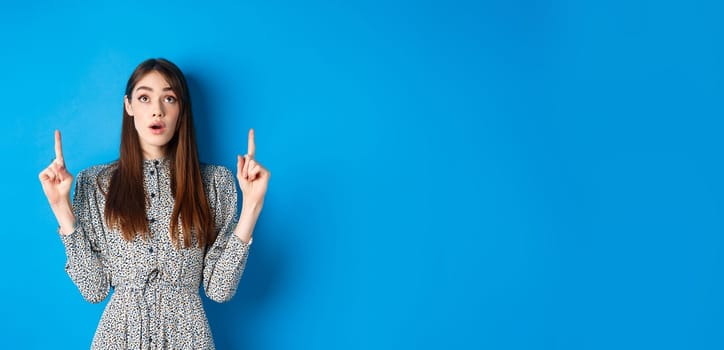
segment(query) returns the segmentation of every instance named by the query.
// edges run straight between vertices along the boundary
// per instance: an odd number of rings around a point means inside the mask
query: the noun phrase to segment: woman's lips
[[[164,130],[165,132],[165,127],[164,125],[160,123],[155,123],[157,124],[152,124],[149,128],[151,133],[155,135],[158,135],[163,134]]]
[[[161,127],[157,128],[152,128],[150,129],[152,134],[157,135],[158,135],[162,134],[165,130],[165,128],[164,127]]]

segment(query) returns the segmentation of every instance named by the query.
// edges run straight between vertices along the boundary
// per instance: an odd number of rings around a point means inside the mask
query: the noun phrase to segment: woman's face
[[[161,157],[165,155],[165,147],[175,134],[180,108],[176,95],[164,77],[158,71],[152,71],[141,78],[133,89],[132,96],[125,96],[125,107],[128,114],[134,118],[134,124],[139,136],[140,144],[146,159],[152,159]]]

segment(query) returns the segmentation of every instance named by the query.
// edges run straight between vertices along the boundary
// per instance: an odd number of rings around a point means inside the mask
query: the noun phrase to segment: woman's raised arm
[[[70,197],[70,192],[73,181],[73,176],[67,169],[65,165],[62,149],[62,144],[60,130],[55,130],[55,158],[48,167],[40,172],[39,177],[42,187],[60,227],[60,233],[66,235],[72,233],[74,230],[75,217],[73,213]]]

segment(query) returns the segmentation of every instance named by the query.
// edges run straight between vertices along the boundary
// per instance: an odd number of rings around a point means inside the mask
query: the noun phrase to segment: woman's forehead
[[[143,90],[148,90],[153,92],[162,91],[173,91],[173,89],[167,78],[159,72],[154,70],[145,74],[139,79],[134,88],[134,91]]]

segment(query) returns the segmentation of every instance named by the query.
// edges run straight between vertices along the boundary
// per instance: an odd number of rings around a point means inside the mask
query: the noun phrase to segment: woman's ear
[[[124,104],[126,112],[129,116],[133,116],[133,112],[132,107],[129,100],[127,95],[124,95]]]

